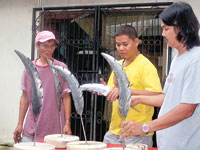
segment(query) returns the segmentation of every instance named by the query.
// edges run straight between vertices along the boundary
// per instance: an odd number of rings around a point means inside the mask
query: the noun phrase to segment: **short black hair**
[[[124,25],[120,26],[117,30],[115,34],[115,38],[116,37],[120,35],[127,35],[129,38],[134,40],[134,39],[138,38],[138,34],[136,30],[133,26],[129,25]]]
[[[175,30],[177,29],[178,33],[177,34],[177,40],[185,45],[187,49],[189,49],[195,46],[196,46],[200,45],[199,34],[198,35],[199,29],[199,23],[197,18],[194,13],[192,8],[189,4],[182,2],[177,2],[179,3],[174,3],[164,10],[160,15],[160,19],[168,26],[174,26]]]

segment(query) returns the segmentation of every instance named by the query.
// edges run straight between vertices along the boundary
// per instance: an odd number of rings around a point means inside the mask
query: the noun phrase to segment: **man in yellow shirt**
[[[134,27],[127,25],[123,25],[117,30],[115,35],[116,45],[117,51],[122,58],[120,61],[128,77],[130,83],[131,89],[131,95],[152,95],[161,94],[162,90],[159,78],[156,69],[152,63],[144,56],[139,52],[138,48],[139,41],[137,33]],[[109,131],[105,134],[103,142],[107,143],[116,144],[122,144],[122,140],[119,135],[121,128],[121,124],[123,119],[119,111],[119,104],[117,100],[118,94],[118,88],[116,84],[116,79],[112,71],[107,85],[113,88],[109,93],[107,97],[107,101],[113,102],[111,122],[110,126]],[[132,108],[130,108],[127,116],[125,120],[132,120],[141,123],[145,123],[151,121],[154,111],[154,107],[142,104],[137,104],[139,105],[134,106],[139,112]],[[152,146],[152,139],[153,133],[146,134],[145,131],[143,136],[133,136],[124,142],[125,144],[136,143],[141,143],[149,145],[147,146]]]

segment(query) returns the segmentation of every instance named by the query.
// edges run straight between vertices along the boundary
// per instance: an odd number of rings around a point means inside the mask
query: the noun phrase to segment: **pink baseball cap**
[[[50,40],[55,40],[56,43],[59,44],[59,42],[55,37],[55,36],[52,32],[48,31],[42,31],[38,33],[35,39],[36,44],[38,42],[44,42]]]

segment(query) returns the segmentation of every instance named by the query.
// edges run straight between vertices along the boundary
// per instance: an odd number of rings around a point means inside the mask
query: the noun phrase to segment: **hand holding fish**
[[[134,135],[144,135],[144,132],[142,130],[142,124],[132,121],[123,121],[121,125],[122,128],[120,132],[120,137],[123,138],[127,139]]]
[[[131,96],[131,107],[132,107],[140,103],[140,101],[139,96]]]
[[[114,88],[108,93],[107,98],[107,100],[111,102],[115,101],[119,96],[118,89],[119,88]],[[104,78],[100,78],[101,85],[102,84],[106,86],[108,84],[102,79]],[[99,93],[99,95],[100,95],[100,94]]]
[[[119,96],[119,93],[118,88],[114,88],[108,93],[107,98],[107,100],[111,102],[115,101],[115,99],[116,101]]]

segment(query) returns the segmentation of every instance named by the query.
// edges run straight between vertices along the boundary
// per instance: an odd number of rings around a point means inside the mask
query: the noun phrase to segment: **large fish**
[[[67,69],[63,67],[54,65],[52,64],[50,64],[52,68],[53,68],[59,72],[64,78],[68,83],[69,87],[70,87],[74,103],[76,111],[80,116],[83,130],[84,135],[86,143],[87,143],[86,135],[84,126],[82,116],[84,106],[84,102],[82,90],[80,88],[79,82],[77,80],[71,72]]]
[[[103,53],[100,54],[107,60],[107,61],[112,68],[114,72],[116,79],[118,87],[119,95],[118,102],[119,100],[119,107],[120,113],[124,119],[125,119],[128,113],[130,107],[131,93],[131,87],[130,89],[128,78],[125,71],[124,70],[121,64],[113,57],[107,54]]]
[[[107,95],[111,90],[112,88],[108,86],[103,85],[103,84],[92,83],[90,84],[82,84],[80,87],[82,91],[93,91],[101,94],[105,96],[107,96]]]
[[[35,116],[38,116],[41,110],[42,105],[43,101],[43,93],[42,82],[41,82],[39,74],[36,68],[31,60],[20,52],[16,50],[15,51],[15,52],[19,57],[23,63],[29,75],[31,80],[32,90],[32,109]]]
[[[32,92],[32,107],[33,113],[35,116],[34,120],[35,122],[34,142],[34,147],[36,144],[36,140],[37,122],[36,118],[39,114],[41,111],[41,109],[43,101],[43,92],[42,83],[38,72],[32,61],[27,57],[20,52],[16,50],[15,51],[15,52],[19,57],[23,63],[29,75],[31,80]]]
[[[118,88],[119,96],[118,100],[119,102],[119,106],[120,114],[122,115],[123,119],[124,121],[128,113],[130,107],[131,97],[131,87],[130,89],[128,78],[125,71],[124,70],[121,64],[113,57],[107,54],[103,53],[101,53],[102,55],[107,61],[112,68],[116,77]],[[125,143],[124,138],[122,142],[123,148],[123,150],[125,149]]]
[[[79,115],[82,115],[84,106],[84,103],[82,91],[80,88],[80,86],[77,80],[71,72],[67,69],[61,66],[53,65],[51,63],[51,67],[58,71],[64,78],[68,83],[69,86],[71,90],[71,92],[73,99],[76,111]]]
[[[107,60],[107,61],[112,68],[114,72],[117,81],[119,96],[118,100],[119,102],[119,110],[121,115],[122,115],[124,121],[128,113],[130,107],[131,99],[131,87],[130,89],[128,78],[125,71],[124,70],[121,64],[113,57],[107,54],[103,53],[100,54]],[[125,149],[125,143],[124,139],[122,140],[123,150]]]

